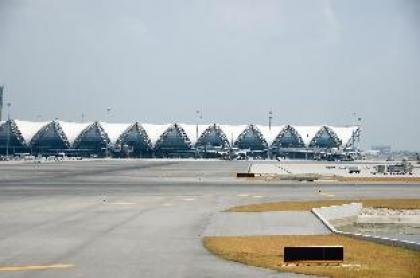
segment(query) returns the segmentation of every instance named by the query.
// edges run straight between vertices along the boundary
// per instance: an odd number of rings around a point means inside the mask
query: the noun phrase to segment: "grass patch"
[[[349,200],[325,200],[303,201],[290,201],[267,203],[252,204],[234,207],[227,210],[229,212],[254,212],[277,211],[305,211],[310,210],[313,208],[328,206],[346,204],[344,203],[358,202],[363,203],[364,207],[386,208],[397,209],[420,209],[420,199],[368,199],[364,200],[353,199]]]
[[[263,236],[241,237],[207,237],[203,239],[204,246],[212,253],[228,260],[239,262],[249,265],[267,268],[280,271],[335,277],[355,278],[360,277],[420,277],[420,252],[410,250],[398,247],[392,247],[362,240],[355,239],[337,235],[318,235],[316,236]],[[305,245],[340,245],[344,246],[344,264],[355,265],[360,265],[360,267],[309,266],[289,267],[283,266],[283,246],[303,246]]]
[[[341,182],[345,182],[366,183],[401,183],[412,184],[416,184],[420,183],[420,177],[406,176],[400,177],[402,176],[386,176],[364,177],[360,177],[336,176],[336,179]]]

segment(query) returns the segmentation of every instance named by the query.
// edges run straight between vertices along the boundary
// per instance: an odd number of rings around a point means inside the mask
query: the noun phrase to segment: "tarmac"
[[[363,161],[341,162],[311,161],[301,161],[297,162],[289,161],[276,162],[268,163],[253,162],[250,168],[250,172],[257,174],[268,175],[292,175],[313,174],[317,174],[326,177],[330,176],[353,177],[368,177],[372,178],[383,177],[389,178],[390,177],[406,177],[411,178],[416,177],[420,177],[420,169],[418,164],[414,164],[412,175],[407,174],[405,175],[389,175],[385,176],[381,174],[374,175],[376,165],[394,164],[398,162],[376,161]],[[348,172],[349,167],[358,169],[361,172],[357,174]]]
[[[257,223],[251,232],[263,232],[266,226],[271,224],[269,215],[255,216],[244,221],[224,219],[220,212],[234,205],[285,200],[309,200],[335,198],[420,198],[420,185],[333,185],[323,185],[307,183],[290,184],[236,179],[235,172],[247,171],[249,163],[245,161],[188,161],[166,160],[86,160],[88,161],[0,163],[0,277],[90,277],[120,278],[128,277],[302,277],[291,273],[279,273],[223,260],[211,255],[202,245],[202,237],[208,234],[232,234],[253,222]],[[309,215],[302,213],[302,219],[287,219],[296,215],[279,214],[270,233],[301,233],[306,229],[324,229],[316,223],[309,224],[304,221]],[[229,223],[229,228],[222,223]]]
[[[283,212],[263,212],[259,213],[231,212],[221,212],[216,214],[211,220],[205,231],[205,236],[256,236],[261,235],[265,236],[276,235],[321,235],[330,234],[330,231],[325,227],[323,223],[310,212],[294,211],[287,211]]]

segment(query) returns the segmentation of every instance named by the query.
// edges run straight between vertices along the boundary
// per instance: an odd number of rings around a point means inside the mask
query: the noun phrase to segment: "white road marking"
[[[241,197],[249,197],[249,194],[239,194],[236,196]]]
[[[187,201],[193,201],[196,199],[194,198],[185,198],[182,200]]]
[[[320,195],[329,197],[333,197],[336,195],[329,193],[320,193]]]
[[[114,202],[110,204],[114,205],[134,205],[137,203],[129,202]]]

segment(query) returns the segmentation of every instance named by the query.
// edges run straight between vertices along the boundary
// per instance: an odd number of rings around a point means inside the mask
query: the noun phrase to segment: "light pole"
[[[196,110],[196,138],[195,147],[194,145],[196,152],[196,159],[198,156],[198,152],[197,145],[199,133],[198,127],[199,123],[202,119],[202,114],[200,110]]]
[[[110,154],[110,143],[107,143],[106,146],[105,153],[105,157],[108,158]],[[110,122],[110,117],[111,109],[109,106],[106,110],[107,112],[107,116],[106,118],[107,122]]]
[[[6,150],[6,154],[7,160],[9,156],[9,152],[10,136],[11,123],[10,116],[10,110],[11,104],[9,101],[7,104],[8,112],[7,110],[8,118],[8,126],[7,137]]]
[[[3,96],[4,86],[0,85],[0,121],[2,120],[2,116],[3,100]]]
[[[358,123],[357,140],[357,151],[359,156],[361,152],[360,151],[360,137],[362,130],[362,118],[360,117],[358,117]]]
[[[106,110],[107,112],[107,121],[109,122],[110,117],[111,109],[109,106]]]
[[[271,127],[272,123],[273,115],[272,109],[271,108],[268,114],[268,118],[269,122],[268,121],[269,127],[269,131],[271,134]],[[271,146],[267,144],[267,158],[270,159],[271,159]]]
[[[198,140],[198,125],[200,121],[201,119],[202,121],[202,114],[200,110],[196,110],[196,140]]]
[[[360,137],[361,127],[362,118],[355,112],[353,114],[354,125],[358,127],[359,128],[355,131],[353,131],[352,141],[353,147],[356,153],[358,154],[359,152]],[[357,142],[356,139],[356,135],[357,137]]]

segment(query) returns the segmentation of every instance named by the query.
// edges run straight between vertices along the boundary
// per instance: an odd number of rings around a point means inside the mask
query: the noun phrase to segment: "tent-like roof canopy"
[[[259,130],[262,134],[269,146],[270,144],[270,147],[278,135],[286,126],[287,125],[275,126],[271,126],[271,130],[269,126],[263,125],[255,125]]]
[[[84,123],[68,122],[62,121],[58,121],[58,122],[67,138],[68,141],[70,145],[73,145],[75,139],[79,136],[82,131],[92,124],[91,122]]]
[[[104,130],[108,137],[111,143],[111,144],[115,144],[120,136],[133,124],[119,123],[111,123],[101,122],[99,123]]]
[[[197,140],[200,136],[209,126],[210,125],[194,125],[179,123],[181,124],[178,124],[185,132],[189,139],[192,145],[195,145]],[[198,132],[197,134],[197,130],[198,128]],[[197,136],[198,134],[198,138]]]
[[[328,126],[336,135],[341,141],[343,147],[344,146],[345,147],[352,143],[351,142],[351,141],[354,135],[358,133],[360,130],[360,128],[358,126],[342,127]]]
[[[49,123],[50,122],[36,122],[28,121],[14,120],[14,121],[26,144],[30,143],[33,137],[38,131]]]
[[[236,142],[241,134],[251,126],[257,129],[269,146],[271,146],[278,136],[287,128],[292,128],[302,140],[305,146],[309,146],[320,131],[326,129],[336,140],[340,142],[342,147],[346,147],[351,145],[353,136],[359,133],[360,130],[358,126],[350,126],[346,127],[321,125],[311,126],[277,125],[271,126],[271,130],[267,125],[235,125],[201,124],[199,125],[182,123],[178,124],[161,124],[139,123],[117,123],[95,122],[103,132],[105,137],[109,140],[111,144],[116,144],[119,138],[135,124],[142,128],[147,135],[153,147],[155,147],[156,143],[169,128],[176,126],[183,131],[186,140],[193,146],[196,144],[197,138],[199,138],[210,128],[216,126],[224,133],[229,143]],[[43,128],[52,122],[38,122],[15,120],[11,122],[15,124],[17,132],[27,145],[31,142],[32,138]],[[82,123],[61,121],[56,121],[67,139],[70,145],[74,145],[75,140],[81,136],[83,132],[90,128],[94,123],[90,122],[86,123]],[[3,120],[0,125],[5,124]]]
[[[154,124],[142,123],[141,125],[144,129],[146,132],[148,136],[151,141],[153,148],[156,144],[156,143],[161,136],[172,124]]]

